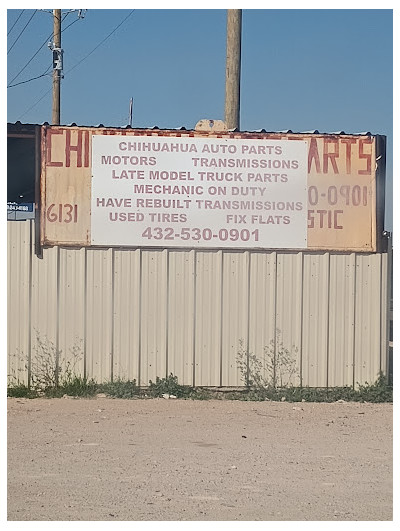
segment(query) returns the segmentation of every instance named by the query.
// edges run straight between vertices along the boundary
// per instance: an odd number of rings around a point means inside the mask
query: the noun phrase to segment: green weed
[[[179,384],[178,377],[171,373],[165,378],[156,377],[155,383],[150,380],[146,389],[137,385],[136,380],[124,380],[119,378],[115,380],[99,384],[93,379],[89,379],[80,375],[76,368],[81,359],[82,353],[78,346],[73,347],[69,361],[64,360],[61,352],[56,349],[53,343],[38,340],[36,353],[30,364],[30,381],[28,386],[12,375],[12,383],[7,386],[7,396],[16,398],[61,397],[65,395],[77,397],[92,397],[99,393],[115,398],[129,399],[149,397],[154,398],[166,395],[184,399],[202,400],[221,399],[259,401],[263,400],[297,402],[334,402],[339,400],[365,402],[393,402],[393,387],[387,383],[385,375],[381,373],[373,384],[365,383],[354,388],[349,386],[328,388],[316,388],[293,386],[292,381],[297,374],[296,357],[297,349],[293,346],[291,350],[284,347],[279,331],[275,339],[265,348],[262,359],[246,351],[241,341],[237,357],[237,364],[246,388],[240,391],[217,392],[207,388]]]
[[[237,366],[241,374],[241,379],[246,386],[259,394],[261,399],[267,391],[271,394],[278,388],[288,387],[292,386],[294,377],[298,377],[298,371],[296,365],[296,358],[298,349],[294,344],[290,350],[285,346],[282,339],[280,330],[277,330],[275,339],[272,339],[268,345],[264,347],[263,353],[261,358],[246,349],[242,340],[239,341],[239,347],[236,359]]]
[[[7,397],[22,398],[36,398],[38,397],[38,393],[22,383],[13,383],[7,387]]]
[[[103,393],[114,398],[131,399],[140,397],[141,393],[140,389],[137,385],[135,379],[126,381],[121,379],[116,379],[116,380],[107,382],[103,384],[98,385],[98,391],[96,392]]]
[[[193,393],[193,388],[190,386],[178,384],[178,378],[171,373],[167,378],[162,378],[156,377],[156,382],[149,381],[149,385],[148,387],[147,394],[152,397],[161,397],[165,394],[172,395],[178,398],[189,398]]]
[[[293,386],[291,382],[292,378],[297,372],[295,365],[295,360],[288,349],[284,347],[278,332],[276,341],[272,341],[264,350],[264,355],[262,359],[247,351],[243,346],[243,341],[239,341],[239,348],[237,356],[237,365],[240,371],[242,381],[247,385],[247,393],[236,395],[234,399],[258,401],[264,400],[296,402],[335,402],[339,400],[362,402],[393,402],[393,387],[388,385],[386,376],[381,372],[376,381],[372,384],[365,383],[364,385],[357,384],[357,388],[346,386],[339,387],[317,388],[298,386]],[[297,349],[293,347],[293,352],[297,353]]]

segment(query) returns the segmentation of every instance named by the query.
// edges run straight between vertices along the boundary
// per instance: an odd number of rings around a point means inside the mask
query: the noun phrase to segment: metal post
[[[133,99],[131,96],[130,100],[129,113],[129,126],[132,127],[133,111]]]
[[[227,9],[227,40],[226,63],[225,103],[225,122],[228,129],[240,129],[240,77],[241,55],[241,36],[242,10],[234,9]]]

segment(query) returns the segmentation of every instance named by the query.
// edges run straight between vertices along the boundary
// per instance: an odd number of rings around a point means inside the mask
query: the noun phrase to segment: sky
[[[246,131],[261,129],[272,131],[292,130],[296,132],[317,130],[321,133],[343,131],[350,134],[368,131],[387,136],[387,184],[385,229],[392,231],[393,133],[393,9],[244,9],[242,16],[242,44],[240,129]],[[64,77],[61,84],[61,124],[96,125],[123,127],[129,123],[129,102],[133,98],[133,127],[193,128],[200,119],[224,119],[225,66],[226,56],[226,9],[91,9],[79,11],[63,9],[62,46],[64,52]],[[52,55],[47,43],[52,39],[53,23],[51,9],[9,9],[7,13],[7,122],[51,123],[52,103]]]

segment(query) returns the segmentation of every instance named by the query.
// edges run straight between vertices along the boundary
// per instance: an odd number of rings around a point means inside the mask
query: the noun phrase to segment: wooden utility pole
[[[53,53],[53,94],[52,117],[52,125],[60,125],[60,96],[61,80],[62,62],[61,39],[61,9],[53,9],[54,32]],[[61,69],[60,66],[60,60],[61,62]]]
[[[225,102],[225,122],[228,129],[240,129],[240,79],[241,57],[241,38],[242,10],[236,9],[227,9],[227,39],[226,62]]]

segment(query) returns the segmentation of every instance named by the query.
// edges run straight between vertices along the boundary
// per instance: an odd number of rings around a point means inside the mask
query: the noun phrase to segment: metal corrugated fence
[[[238,352],[247,352],[261,361],[266,375],[268,362],[275,354],[275,360],[282,361],[282,380],[291,383],[317,387],[351,385],[375,381],[380,370],[387,372],[387,254],[336,253],[330,252],[220,251],[149,249],[76,249],[56,247],[44,249],[42,260],[34,254],[34,221],[8,222],[8,377],[27,383],[30,369],[41,358],[58,355],[61,365],[69,361],[77,373],[93,378],[99,382],[117,378],[134,379],[142,385],[172,372],[180,383],[199,386],[243,386],[237,363]]]

